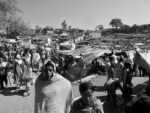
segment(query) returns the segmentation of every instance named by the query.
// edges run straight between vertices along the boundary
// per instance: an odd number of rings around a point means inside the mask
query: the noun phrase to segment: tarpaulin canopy
[[[58,51],[59,53],[67,55],[72,55],[74,57],[79,56],[81,53],[83,55],[84,59],[85,62],[89,62],[94,59],[104,54],[105,53],[110,53],[110,50],[106,50],[97,48],[92,48],[88,46],[84,47],[74,50],[70,51]]]
[[[88,46],[84,47],[74,50],[70,51],[59,51],[59,53],[67,55],[72,55],[74,57],[79,56],[81,53],[83,55],[84,61],[85,63],[89,63],[90,62],[96,58],[97,58],[105,53],[110,53],[110,50],[106,49],[105,50],[103,49],[96,48],[92,48]]]
[[[84,62],[87,63],[88,63],[95,59],[99,57],[105,53],[110,53],[110,50],[105,50],[99,49],[94,51],[93,49],[93,52],[88,55],[86,55],[88,56],[84,58]]]
[[[20,41],[17,41],[13,39],[9,39],[5,42],[12,44],[20,43]]]
[[[67,41],[66,42],[60,43],[59,48],[59,49],[64,50],[75,50],[75,44],[71,42]]]
[[[36,49],[36,47],[32,44],[27,43],[23,44],[24,49],[25,48],[32,49]]]
[[[146,69],[146,71],[150,72],[150,51],[148,52],[143,53],[138,51],[136,51],[135,55],[134,62],[139,65],[145,69]]]
[[[68,50],[60,51],[62,50],[57,50],[58,53],[66,55],[71,55],[75,57],[75,56],[79,56],[80,54],[85,52],[91,50],[91,47],[87,46],[85,47],[80,48],[78,49],[72,50]]]

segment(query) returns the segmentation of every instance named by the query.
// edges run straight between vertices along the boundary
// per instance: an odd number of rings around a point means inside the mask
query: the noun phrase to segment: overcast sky
[[[102,24],[105,28],[111,27],[109,24],[112,18],[120,18],[124,24],[132,25],[135,24],[139,24],[137,25],[144,24],[150,24],[150,0],[18,0],[19,4],[18,5],[19,7],[23,12],[22,16],[25,21],[30,23],[32,27],[33,26],[38,25],[42,27],[44,27],[48,25],[53,27],[56,28],[60,28],[63,20],[66,20],[67,24],[72,26],[73,27],[85,29],[93,29],[98,25]]]

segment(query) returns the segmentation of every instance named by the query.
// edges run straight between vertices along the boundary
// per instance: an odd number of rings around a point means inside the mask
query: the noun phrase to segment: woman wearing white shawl
[[[38,65],[40,58],[41,60],[40,54],[35,51],[37,50],[33,50],[32,61],[31,59],[32,65],[33,68],[37,68],[38,70],[39,66],[38,68],[39,63]]]
[[[45,66],[44,71],[37,79],[35,85],[35,113],[69,113],[70,109],[70,107],[72,100],[72,88],[71,84],[68,80],[64,78],[60,75],[54,72],[54,69],[55,67],[51,61],[48,61]]]

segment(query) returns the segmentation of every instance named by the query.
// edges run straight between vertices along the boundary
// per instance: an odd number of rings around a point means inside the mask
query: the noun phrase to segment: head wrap
[[[56,72],[56,67],[55,63],[52,62],[52,61],[48,61],[45,63],[45,67],[50,66],[52,66],[55,72]]]

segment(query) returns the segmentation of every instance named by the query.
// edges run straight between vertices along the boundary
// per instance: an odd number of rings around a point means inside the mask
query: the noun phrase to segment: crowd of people
[[[34,78],[33,73],[40,72],[40,74],[36,76],[37,78],[35,82],[35,113],[95,113],[104,113],[103,104],[100,99],[97,98],[93,95],[94,91],[94,85],[90,82],[80,82],[79,89],[80,95],[82,96],[74,100],[73,98],[72,91],[71,80],[75,80],[76,75],[80,80],[84,76],[88,74],[97,73],[102,72],[103,74],[107,74],[108,78],[104,86],[107,92],[107,101],[111,103],[114,108],[117,108],[118,104],[117,103],[117,98],[116,91],[119,87],[122,93],[122,99],[124,100],[123,109],[127,113],[135,113],[134,111],[136,107],[141,105],[141,99],[144,104],[139,110],[143,108],[149,110],[142,113],[148,113],[150,112],[148,107],[150,102],[149,87],[141,94],[136,96],[136,101],[132,102],[132,107],[129,107],[128,104],[131,101],[133,84],[132,83],[132,78],[137,74],[136,70],[138,66],[134,66],[133,61],[127,56],[122,56],[124,55],[116,56],[113,51],[109,56],[104,58],[100,57],[96,59],[91,62],[90,69],[84,63],[82,53],[80,56],[73,58],[75,57],[59,54],[59,55],[52,51],[47,51],[42,47],[38,46],[34,49],[24,48],[20,46],[15,45],[15,46],[5,44],[1,49],[0,54],[0,81],[1,89],[5,89],[10,81],[11,84],[10,75],[11,72],[14,84],[16,84],[17,90],[21,88],[24,83],[28,92],[31,87],[31,82]]]
[[[145,89],[145,92],[139,92],[139,94],[133,95],[133,87],[132,78],[135,76],[150,76],[147,74],[149,74],[146,70],[141,67],[134,62],[134,59],[129,59],[131,58],[127,55],[122,55],[116,56],[114,52],[112,52],[107,58],[106,68],[108,77],[107,76],[107,81],[105,82],[105,86],[108,94],[107,95],[107,101],[111,103],[111,105],[115,108],[119,107],[119,109],[122,108],[120,112],[131,113],[139,113],[143,112],[146,113],[150,112],[149,107],[149,86]],[[116,100],[118,99],[116,93],[117,88],[118,90],[119,88],[122,94],[121,99],[122,100]],[[141,110],[145,108],[145,112],[144,110]],[[135,108],[138,107],[138,110]],[[138,101],[142,101],[141,103]],[[129,104],[130,102],[130,106]],[[130,111],[129,109],[130,107]]]

